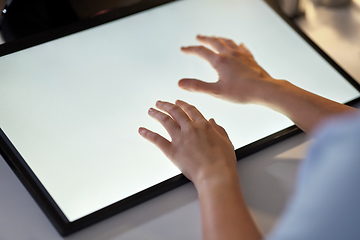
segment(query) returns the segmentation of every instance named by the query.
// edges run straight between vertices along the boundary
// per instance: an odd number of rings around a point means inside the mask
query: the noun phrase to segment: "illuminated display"
[[[165,131],[160,124],[147,115],[148,110],[158,100],[173,101],[180,99],[195,105],[208,118],[213,118],[226,129],[235,147],[238,148],[292,125],[291,121],[282,115],[260,106],[228,103],[204,94],[187,92],[178,88],[177,83],[181,78],[196,78],[209,81],[217,81],[217,75],[210,65],[197,57],[182,54],[179,47],[198,44],[194,37],[198,34],[222,36],[244,43],[251,50],[259,64],[274,77],[288,80],[302,88],[340,102],[346,102],[359,96],[358,92],[275,13],[262,0],[188,0],[171,3],[81,32],[0,58],[0,99],[1,127],[70,221],[80,218],[180,173],[158,149],[139,135],[137,131],[141,125],[165,135]]]

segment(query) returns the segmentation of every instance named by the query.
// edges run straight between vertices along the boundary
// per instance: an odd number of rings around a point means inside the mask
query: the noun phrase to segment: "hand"
[[[267,87],[266,85],[275,81],[266,71],[259,66],[250,52],[243,44],[238,45],[231,40],[222,38],[213,37],[197,36],[197,40],[204,44],[209,46],[217,52],[215,52],[203,46],[199,46],[183,47],[182,50],[184,53],[197,55],[209,62],[214,69],[218,72],[219,78],[218,82],[214,83],[208,83],[195,79],[183,79],[179,81],[179,86],[184,89],[191,91],[201,92],[213,95],[213,96],[234,102],[243,103],[257,103],[260,93]]]
[[[236,156],[232,145],[225,130],[215,123],[213,119],[207,121],[199,111],[193,106],[181,101],[177,101],[175,105],[167,102],[157,101],[156,106],[160,111],[150,108],[149,115],[154,118],[162,124],[169,134],[172,140],[171,142],[160,135],[145,128],[139,128],[139,133],[145,138],[157,146],[183,173],[183,174],[196,184],[208,177],[213,177],[218,173],[225,173],[221,170],[236,170]]]

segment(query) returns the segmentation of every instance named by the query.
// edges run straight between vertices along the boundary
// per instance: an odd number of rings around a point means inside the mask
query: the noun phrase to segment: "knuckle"
[[[158,136],[154,134],[152,137],[154,143],[158,145],[161,141],[161,138]]]
[[[206,51],[208,49],[204,46],[200,46],[197,48],[201,51]]]
[[[192,105],[189,105],[189,110],[194,111],[194,112],[198,111],[196,107]]]
[[[215,64],[218,65],[224,64],[228,63],[228,59],[227,55],[223,54],[218,54],[216,58],[215,59]]]
[[[191,131],[196,132],[199,134],[204,134],[205,132],[205,134],[212,130],[213,127],[212,126],[208,121],[204,119],[205,120],[201,120],[197,122],[196,127],[195,126],[193,130]]]
[[[225,50],[227,49],[226,44],[227,43],[223,40],[218,38],[218,39],[215,40],[215,43],[220,49]]]
[[[169,106],[168,112],[171,113],[173,113],[179,110],[179,107],[175,105],[170,105],[172,106]]]
[[[218,88],[213,88],[212,90],[212,94],[216,97],[220,97],[222,92],[222,88],[220,87],[216,87]]]
[[[191,133],[191,135],[195,134],[197,131],[196,125],[195,127],[192,123],[190,123],[188,124],[184,127],[184,129],[187,133]]]
[[[148,133],[148,137],[151,141],[156,142],[158,141],[158,139],[156,135],[152,133]]]
[[[191,86],[195,91],[200,89],[200,85],[199,87],[200,83],[197,81],[193,81],[192,84],[192,86]]]
[[[150,132],[146,132],[145,135],[146,138],[153,142],[156,140],[156,135],[154,133]]]
[[[165,115],[162,115],[160,119],[162,123],[166,124],[172,121],[172,118],[171,120],[170,116],[163,114]]]
[[[237,57],[242,57],[242,54],[238,51],[234,51],[234,50],[229,53],[234,57],[239,58]]]
[[[195,106],[188,104],[183,107],[187,110],[191,110],[189,111],[193,110],[196,110]],[[197,85],[198,87],[198,82]]]
[[[215,44],[222,45],[222,41],[218,38],[213,38],[214,45]]]
[[[213,128],[211,124],[206,120],[205,119],[200,122],[202,123],[204,128],[207,130],[209,130]]]

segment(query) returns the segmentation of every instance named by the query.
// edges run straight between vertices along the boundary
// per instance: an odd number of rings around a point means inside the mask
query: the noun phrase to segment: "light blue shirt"
[[[360,240],[360,115],[333,119],[324,125],[314,136],[315,141],[310,150],[307,158],[305,159],[300,171],[298,184],[294,194],[285,211],[278,225],[266,240]]]

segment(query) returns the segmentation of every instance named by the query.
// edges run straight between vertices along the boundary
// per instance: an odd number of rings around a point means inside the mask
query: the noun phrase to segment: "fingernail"
[[[141,133],[141,135],[145,134],[146,130],[144,128],[140,127],[138,131],[140,135]]]
[[[186,85],[186,81],[183,79],[181,79],[178,83],[178,84],[180,87],[184,87]]]
[[[152,113],[154,110],[155,109],[151,108],[148,110],[148,113]]]
[[[179,87],[182,89],[187,90],[185,86],[183,85],[185,84],[179,84]]]
[[[164,102],[159,100],[159,101],[156,102],[156,107],[159,108],[162,106],[163,106],[163,104]]]

